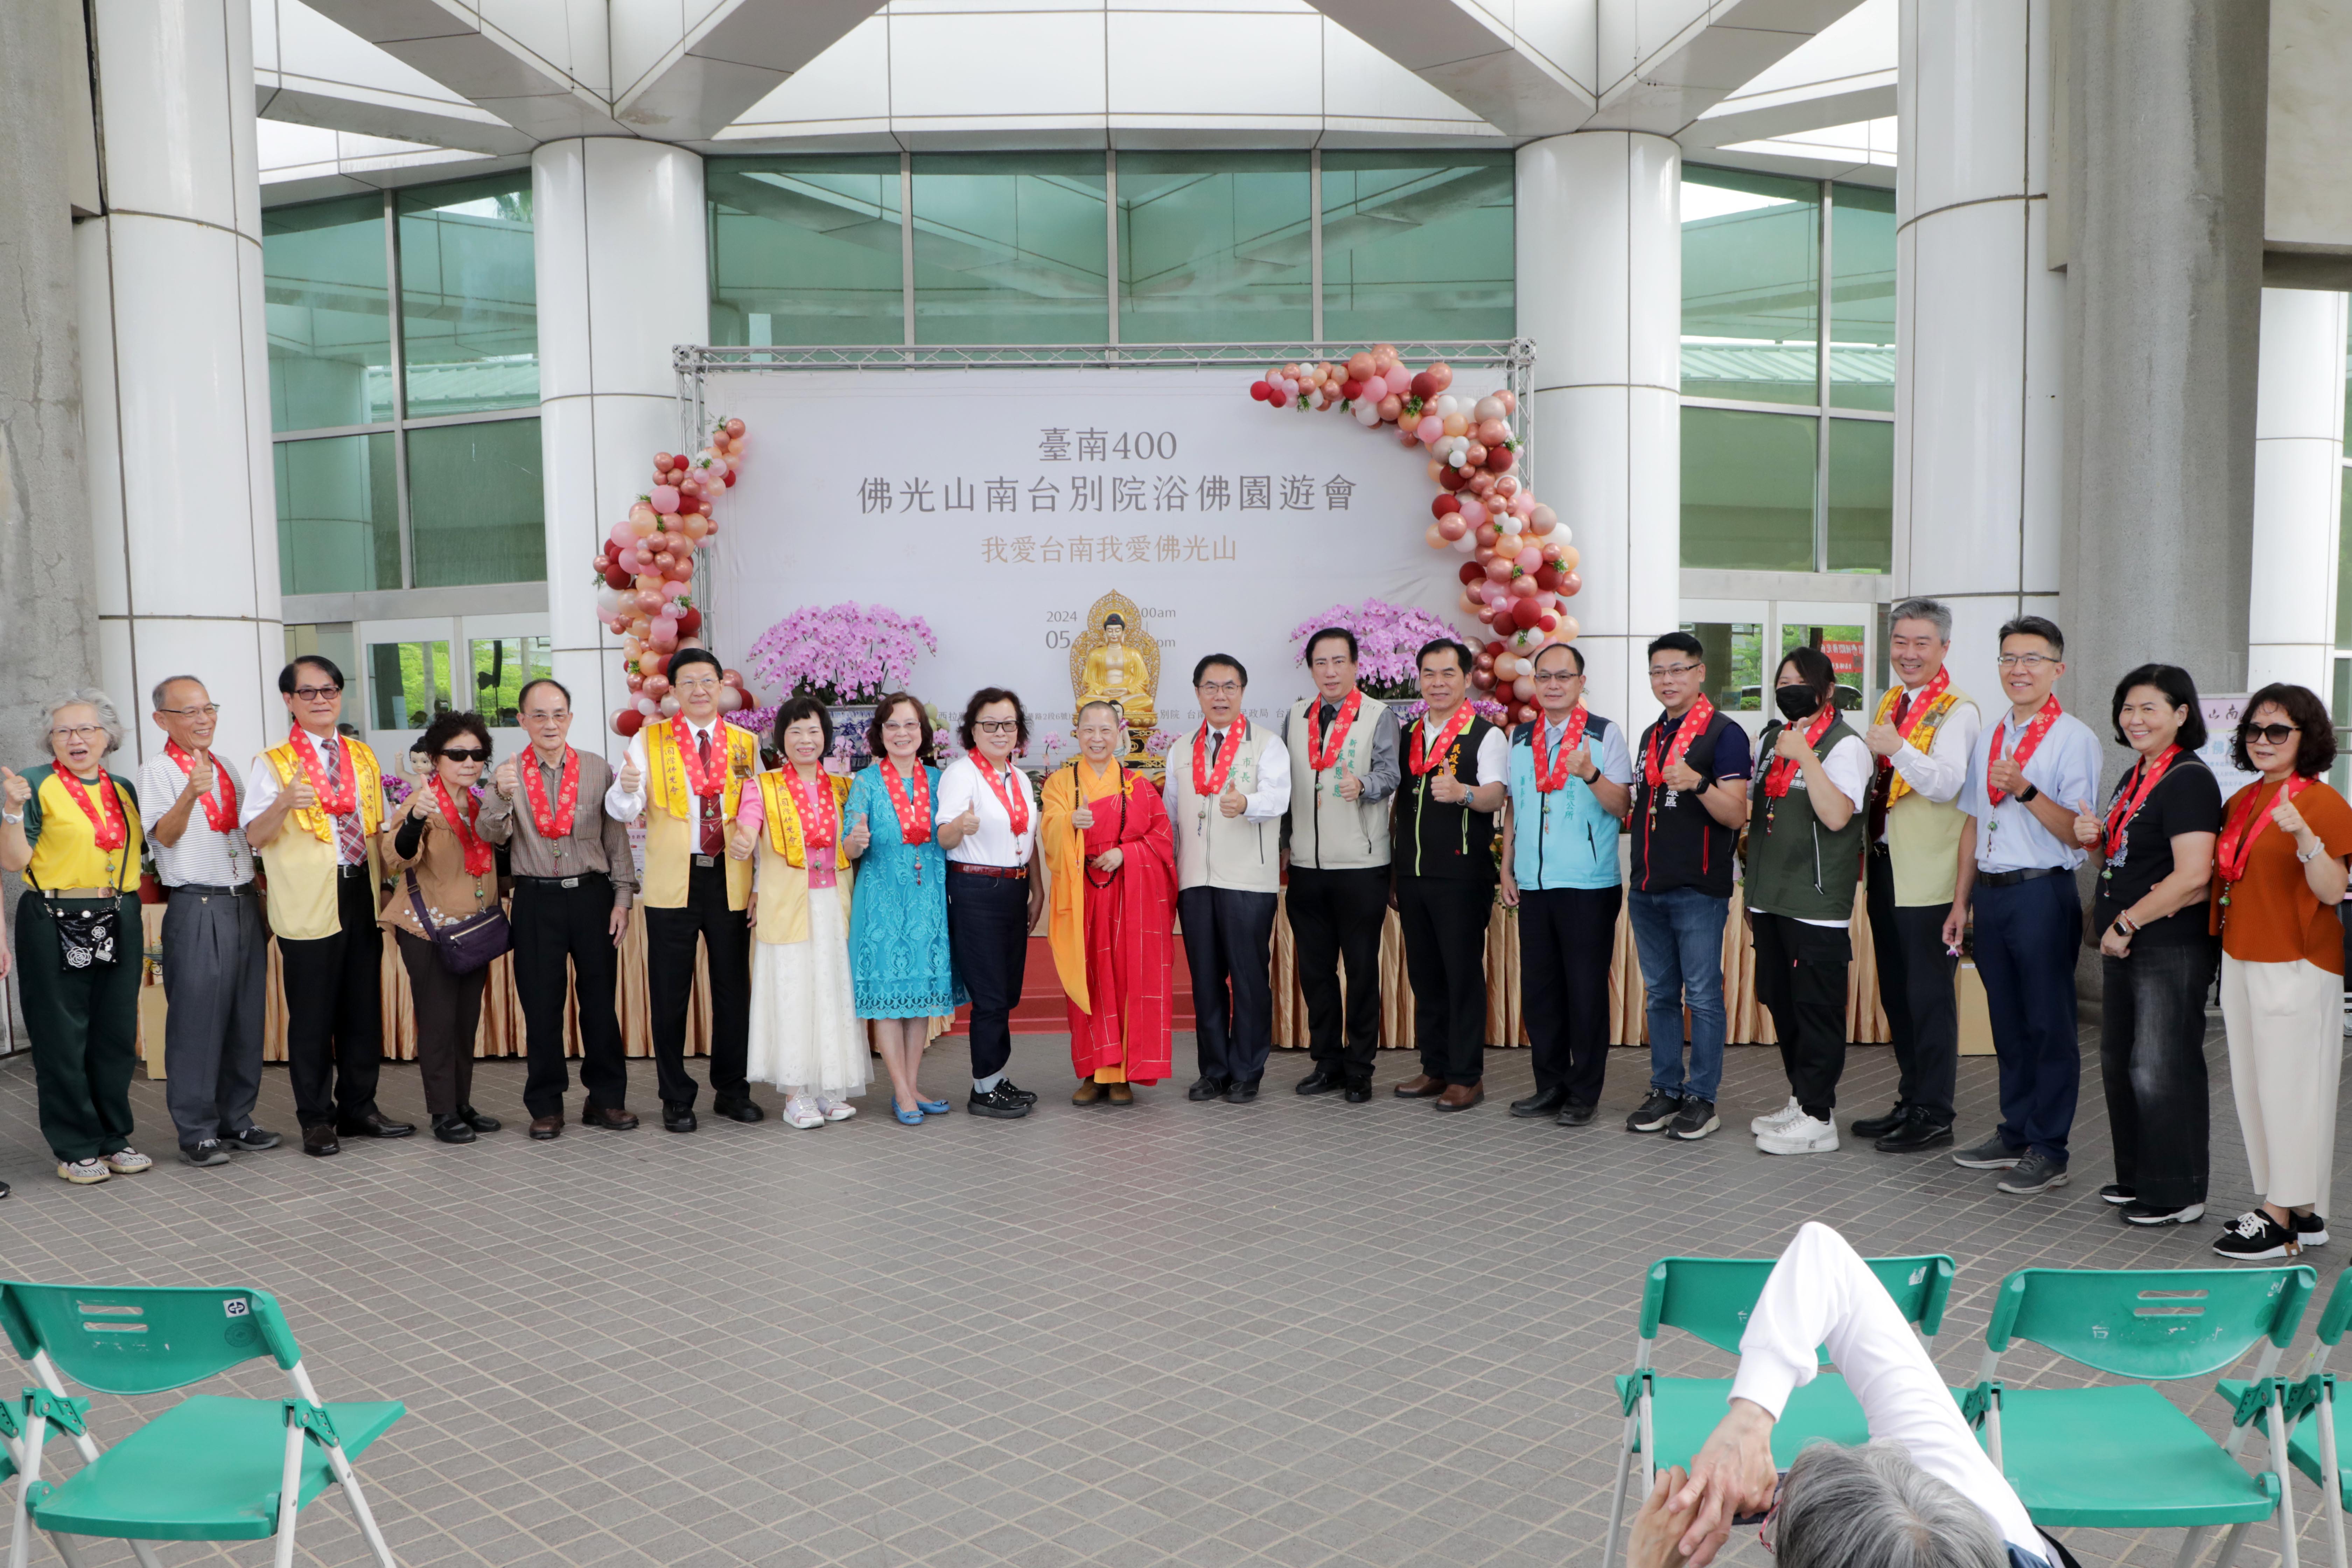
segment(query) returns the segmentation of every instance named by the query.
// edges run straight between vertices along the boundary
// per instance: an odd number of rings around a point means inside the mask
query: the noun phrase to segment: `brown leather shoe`
[[[1440,1111],[1448,1112],[1465,1110],[1482,1102],[1485,1097],[1482,1083],[1466,1086],[1447,1086],[1437,1099],[1435,1109]]]
[[[529,1136],[534,1141],[550,1141],[560,1136],[564,1124],[564,1119],[561,1113],[533,1118],[529,1126]]]
[[[1107,1097],[1109,1102],[1115,1105],[1132,1105],[1135,1098],[1131,1086],[1125,1082],[1117,1082],[1107,1086]]]
[[[1424,1074],[1414,1077],[1394,1086],[1392,1092],[1397,1098],[1412,1099],[1425,1099],[1438,1097],[1445,1091],[1446,1086],[1443,1080]]]
[[[1091,1079],[1080,1080],[1071,1098],[1072,1104],[1083,1106],[1094,1104],[1104,1098],[1105,1086]]]
[[[636,1115],[623,1107],[606,1107],[590,1103],[583,1110],[581,1120],[583,1126],[612,1131],[635,1130],[640,1123]]]

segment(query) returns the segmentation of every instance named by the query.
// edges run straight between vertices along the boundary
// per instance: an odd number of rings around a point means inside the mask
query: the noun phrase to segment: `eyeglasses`
[[[1003,734],[1014,731],[1018,725],[1018,720],[1007,720],[989,721],[983,720],[975,721],[974,727],[978,731],[994,734]]]
[[[2055,665],[2063,661],[2054,657],[2040,653],[2012,654],[2002,653],[1997,657],[1997,665],[2003,669],[2021,668],[2030,671],[2035,671],[2045,666]]]
[[[439,753],[444,759],[458,763],[482,763],[488,761],[491,753],[488,749],[474,748],[465,749],[446,748]]]
[[[682,679],[673,683],[678,690],[706,690],[714,689],[721,683],[719,678],[695,678]]]
[[[2249,742],[2260,740],[2273,745],[2282,745],[2299,731],[2299,726],[2282,723],[2257,725],[2249,721],[2240,724],[2240,734]]]
[[[886,733],[919,733],[923,727],[921,721],[912,719],[899,720],[895,719],[885,721],[882,727]]]
[[[1539,684],[1560,683],[1581,679],[1581,672],[1570,669],[1538,669],[1531,678]]]
[[[342,689],[339,686],[310,686],[295,688],[290,694],[299,700],[308,702],[322,701],[338,696]]]
[[[105,732],[102,727],[92,725],[53,728],[49,732],[51,738],[68,741],[92,741],[103,736]]]
[[[1704,668],[1700,663],[1684,663],[1671,666],[1652,666],[1649,673],[1653,679],[1663,677],[1678,677]]]
[[[1226,695],[1236,694],[1243,689],[1242,685],[1235,681],[1223,681],[1219,682],[1202,682],[1197,689],[1202,692]]]
[[[219,705],[215,703],[207,703],[201,706],[179,709],[158,709],[157,712],[168,715],[191,718],[201,717],[209,718],[215,717],[219,711]]]

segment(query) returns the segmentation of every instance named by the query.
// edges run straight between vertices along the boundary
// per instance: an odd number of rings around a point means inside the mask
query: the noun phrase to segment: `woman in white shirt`
[[[1042,910],[1044,890],[1037,860],[1037,806],[1028,780],[1013,761],[1028,741],[1025,712],[1016,693],[992,686],[975,692],[967,703],[958,734],[966,753],[941,772],[938,805],[939,839],[948,859],[948,921],[951,957],[958,983],[969,992],[973,1085],[968,1109],[974,1115],[1013,1120],[1027,1115],[1036,1097],[1014,1085],[1003,1075],[1011,1048],[1009,1014],[1020,998],[1024,975],[1027,938]]]

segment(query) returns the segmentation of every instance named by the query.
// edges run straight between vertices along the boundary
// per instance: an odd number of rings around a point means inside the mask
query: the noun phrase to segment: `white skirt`
[[[810,890],[810,940],[785,945],[754,942],[748,1068],[750,1079],[839,1100],[862,1093],[871,1079],[866,1030],[856,1016],[844,906],[838,888]]]

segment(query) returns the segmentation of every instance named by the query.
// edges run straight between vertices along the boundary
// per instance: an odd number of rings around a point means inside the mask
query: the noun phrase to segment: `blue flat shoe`
[[[942,1100],[919,1100],[917,1103],[923,1115],[929,1116],[945,1115],[953,1109],[950,1101]]]
[[[910,1126],[918,1126],[923,1124],[927,1119],[921,1110],[910,1110],[897,1107],[894,1102],[893,1108],[896,1118],[900,1124]]]

